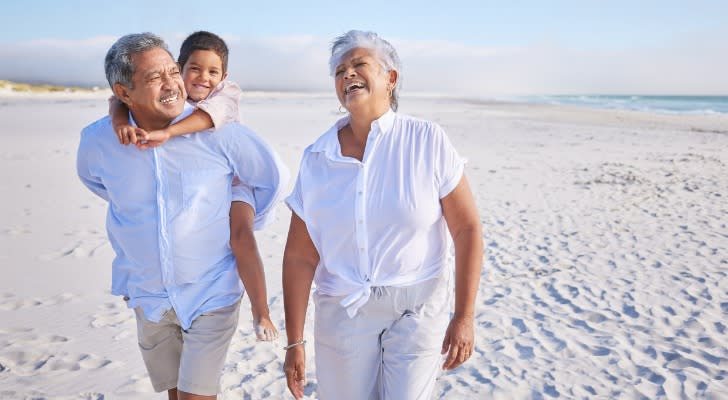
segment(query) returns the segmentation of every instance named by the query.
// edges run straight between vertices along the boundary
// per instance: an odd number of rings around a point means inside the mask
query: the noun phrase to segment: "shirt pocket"
[[[210,207],[216,207],[223,203],[230,204],[230,196],[231,184],[226,174],[214,169],[201,169],[203,170],[187,171],[182,171],[182,181],[183,207],[185,210],[200,211],[205,211],[210,209]]]

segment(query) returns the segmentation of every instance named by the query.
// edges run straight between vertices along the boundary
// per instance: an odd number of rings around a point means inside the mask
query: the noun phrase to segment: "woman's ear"
[[[131,102],[131,98],[129,93],[129,89],[125,86],[119,83],[115,83],[113,86],[113,92],[116,97],[122,102],[129,107]]]
[[[398,71],[397,71],[393,69],[389,71],[389,82],[393,89],[396,86],[398,78]]]

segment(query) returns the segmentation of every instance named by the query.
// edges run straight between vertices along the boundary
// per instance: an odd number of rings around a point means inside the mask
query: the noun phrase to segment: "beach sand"
[[[399,111],[441,123],[462,155],[469,159],[466,170],[480,210],[486,250],[476,312],[476,351],[465,365],[439,377],[435,399],[659,399],[727,398],[728,388],[728,116],[664,115],[555,106],[463,101],[444,97],[404,96]],[[164,399],[166,395],[153,393],[137,347],[134,316],[121,299],[109,295],[112,253],[104,226],[106,204],[81,185],[74,169],[80,129],[107,113],[105,95],[4,96],[0,96],[0,192],[0,399]],[[250,93],[243,98],[241,111],[244,122],[268,140],[295,175],[303,149],[340,117],[333,96]],[[233,339],[221,383],[221,399],[289,399],[282,370],[285,331],[276,343],[256,342],[247,301],[243,299],[239,328]],[[274,225],[257,235],[266,270],[272,318],[283,331],[281,263],[290,212],[281,203]],[[313,346],[308,345],[308,398],[317,398]],[[305,336],[312,340],[312,305]]]

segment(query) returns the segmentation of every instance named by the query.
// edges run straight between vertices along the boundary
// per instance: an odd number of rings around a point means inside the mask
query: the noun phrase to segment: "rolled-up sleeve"
[[[206,112],[212,120],[215,128],[218,129],[225,124],[239,120],[239,102],[242,91],[238,85],[231,81],[222,81],[212,92],[207,98],[196,103],[196,107]]]
[[[437,156],[435,164],[437,169],[436,174],[439,186],[439,197],[442,199],[452,192],[461,180],[464,170],[466,159],[462,158],[451,143],[445,132],[439,126],[435,125],[434,146],[435,148],[433,154]]]
[[[226,127],[225,132],[220,132],[225,138],[223,146],[234,172],[233,201],[243,201],[253,206],[255,212],[254,229],[259,230],[268,225],[274,218],[275,206],[280,201],[283,191],[289,180],[289,172],[274,150],[251,130],[238,124],[233,124],[229,127]]]
[[[77,168],[77,173],[82,183],[96,195],[107,201],[109,200],[108,194],[106,188],[97,174],[93,173],[94,167],[92,161],[92,155],[94,154],[94,150],[89,142],[86,130],[81,132],[81,139],[77,153],[77,160],[76,164]]]
[[[300,218],[305,221],[303,203],[302,197],[301,182],[300,172],[292,192],[289,196],[285,198],[285,202],[289,209],[293,212]]]

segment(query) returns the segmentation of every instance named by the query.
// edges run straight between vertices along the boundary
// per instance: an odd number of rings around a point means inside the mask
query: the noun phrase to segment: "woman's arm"
[[[455,250],[455,313],[447,329],[442,349],[442,354],[448,353],[446,360],[443,365],[443,369],[449,370],[457,367],[467,360],[472,353],[474,342],[473,324],[475,301],[479,287],[481,267],[483,254],[482,229],[476,205],[467,180],[464,175],[453,191],[441,200],[443,214],[454,242]]]
[[[289,345],[303,341],[303,333],[309,297],[315,271],[319,261],[319,255],[308,233],[307,227],[301,218],[293,211],[283,258],[283,289],[286,331]],[[305,350],[304,345],[297,345],[287,349],[284,368],[289,389],[295,398],[302,398],[305,381]]]
[[[264,269],[259,253],[255,237],[253,233],[254,213],[253,207],[244,202],[234,201],[231,205],[230,213],[231,235],[231,246],[237,262],[237,268],[250,302],[257,339],[270,341],[278,338],[278,332],[270,319]]]

